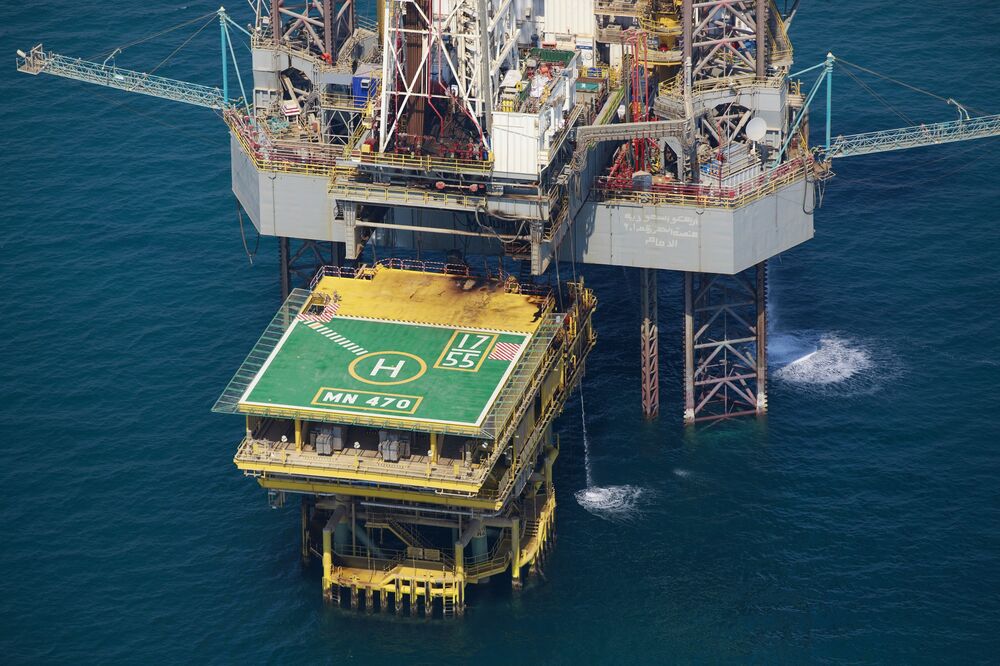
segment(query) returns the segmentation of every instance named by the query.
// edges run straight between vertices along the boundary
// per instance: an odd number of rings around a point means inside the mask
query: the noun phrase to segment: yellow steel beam
[[[496,511],[502,509],[503,501],[472,497],[460,497],[401,490],[395,490],[380,488],[363,488],[331,482],[315,481],[302,481],[272,477],[260,477],[257,482],[266,489],[281,490],[290,492],[352,496],[416,502],[430,504]]]
[[[446,491],[470,493],[478,493],[482,487],[482,483],[472,483],[429,478],[411,478],[390,474],[360,470],[324,469],[303,465],[243,461],[235,458],[234,462],[240,470],[268,474],[311,477],[343,481],[359,481],[384,485],[401,486]]]

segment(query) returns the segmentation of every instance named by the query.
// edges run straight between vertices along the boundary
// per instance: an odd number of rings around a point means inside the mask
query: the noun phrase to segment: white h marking
[[[370,373],[370,376],[376,376],[378,372],[384,370],[389,371],[392,378],[396,378],[398,374],[405,364],[405,360],[400,360],[395,366],[389,366],[385,364],[385,357],[379,357],[374,367]]]

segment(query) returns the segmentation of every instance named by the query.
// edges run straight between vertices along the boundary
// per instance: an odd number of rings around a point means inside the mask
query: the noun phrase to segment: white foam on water
[[[586,416],[581,383],[580,390],[582,429],[585,457],[585,468],[587,487],[576,492],[574,497],[582,507],[594,515],[609,520],[631,520],[637,516],[639,499],[648,493],[645,489],[630,485],[604,486],[594,486],[588,434],[586,427]]]
[[[577,491],[575,497],[578,503],[586,510],[594,515],[609,520],[632,520],[638,515],[639,511],[640,500],[648,495],[648,491],[640,487],[629,485],[618,485],[614,486],[593,486]]]
[[[775,374],[779,379],[797,384],[812,384],[825,385],[843,382],[872,368],[873,364],[870,352],[862,345],[844,340],[835,336],[824,336],[819,339],[817,349],[792,360]]]
[[[771,335],[768,349],[771,362],[780,366],[773,374],[774,378],[800,389],[823,391],[846,391],[852,393],[868,393],[880,389],[886,381],[898,375],[901,369],[899,361],[887,346],[874,343],[868,343],[831,333],[813,333],[785,334]]]
[[[691,472],[687,470],[679,468],[672,469],[672,471],[675,476],[682,478],[686,478],[690,476]]]

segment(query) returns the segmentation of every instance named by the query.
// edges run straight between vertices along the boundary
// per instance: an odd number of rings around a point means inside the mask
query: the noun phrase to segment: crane
[[[39,44],[26,53],[18,52],[17,70],[34,75],[44,73],[112,88],[127,92],[147,95],[222,111],[228,104],[221,89],[120,68],[110,65],[65,56],[43,50],[43,46]]]
[[[937,97],[956,107],[960,113],[957,120],[846,135],[831,138],[832,106],[832,76],[834,65],[839,61],[831,52],[823,62],[791,75],[796,76],[821,68],[820,74],[807,96],[784,145],[775,160],[776,164],[794,136],[822,85],[826,84],[826,121],[824,145],[816,150],[822,160],[872,154],[919,147],[1000,136],[1000,114],[992,115],[971,116],[965,108],[953,99],[945,99],[905,84],[909,88]],[[877,73],[858,67],[864,71]]]
[[[221,6],[215,14],[218,18],[220,29],[222,74],[222,89],[117,67],[114,63],[114,56],[122,51],[116,48],[110,56],[100,63],[46,51],[40,43],[27,52],[18,49],[16,64],[18,71],[34,75],[43,73],[138,94],[151,96],[221,111],[235,104],[229,95],[228,72],[231,57],[244,99],[246,95],[229,32],[231,26],[249,36],[249,32],[237,24],[229,16]]]
[[[838,136],[824,151],[823,155],[828,159],[856,156],[945,143],[992,137],[1000,135],[1000,114],[958,119],[954,121],[936,123],[842,136]]]

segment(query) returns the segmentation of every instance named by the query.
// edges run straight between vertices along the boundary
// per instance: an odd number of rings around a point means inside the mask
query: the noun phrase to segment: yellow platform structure
[[[551,427],[579,378],[596,338],[590,322],[596,299],[582,284],[566,283],[556,288],[520,284],[510,276],[476,276],[461,267],[395,261],[356,269],[326,268],[309,290],[294,290],[217,402],[216,412],[244,414],[247,429],[233,462],[267,489],[274,505],[283,505],[289,496],[301,497],[302,557],[322,562],[322,590],[327,601],[352,608],[450,616],[463,613],[466,587],[509,572],[514,586],[520,587],[524,569],[537,570],[552,540],[555,504],[551,470],[559,449]]]

